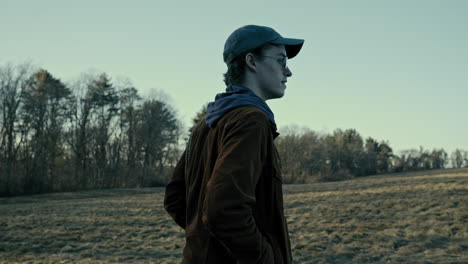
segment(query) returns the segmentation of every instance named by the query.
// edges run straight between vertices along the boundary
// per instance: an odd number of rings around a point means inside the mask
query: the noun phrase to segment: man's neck
[[[266,101],[265,97],[261,89],[256,84],[256,83],[246,80],[245,82],[241,84],[241,85],[250,89],[253,93],[264,101]]]

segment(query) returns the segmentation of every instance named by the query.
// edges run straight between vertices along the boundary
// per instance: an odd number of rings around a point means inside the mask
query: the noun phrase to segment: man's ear
[[[256,65],[255,56],[251,53],[247,53],[245,56],[245,60],[247,69],[252,70],[250,71],[256,72]]]

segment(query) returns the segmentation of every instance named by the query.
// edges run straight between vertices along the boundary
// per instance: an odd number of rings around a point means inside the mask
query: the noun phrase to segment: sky
[[[47,70],[65,83],[73,81],[85,72],[106,72],[116,84],[128,79],[144,96],[149,96],[154,89],[168,95],[168,101],[177,111],[178,117],[186,126],[203,105],[213,100],[216,94],[224,91],[223,74],[227,69],[222,58],[224,43],[231,32],[244,25],[254,24],[272,27],[285,37],[306,39],[301,52],[287,63],[293,74],[289,77],[285,97],[267,102],[275,114],[276,123],[281,129],[288,126],[306,127],[321,133],[330,133],[337,129],[356,129],[362,136],[387,141],[396,152],[422,146],[426,149],[444,148],[449,154],[457,148],[468,150],[468,1],[396,0],[262,1],[156,1],[84,0],[76,1],[54,0],[0,0],[0,66],[8,62],[18,64],[27,61]]]

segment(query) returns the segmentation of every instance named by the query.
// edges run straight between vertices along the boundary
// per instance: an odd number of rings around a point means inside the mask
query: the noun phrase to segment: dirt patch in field
[[[468,263],[468,185],[468,173],[441,173],[436,175],[400,176],[386,176],[357,179],[344,182],[284,186],[285,198],[285,212],[288,220],[295,263]],[[164,188],[146,189],[125,189],[89,191],[4,198],[0,198],[0,263],[180,263],[184,244],[184,232],[171,220],[162,207]]]
[[[12,198],[0,200],[1,216],[0,233],[0,262],[5,263],[15,262],[26,263],[78,263],[177,263],[181,256],[181,250],[184,240],[182,230],[175,226],[162,207],[163,189],[154,189],[126,190],[104,190],[57,194],[51,194]]]

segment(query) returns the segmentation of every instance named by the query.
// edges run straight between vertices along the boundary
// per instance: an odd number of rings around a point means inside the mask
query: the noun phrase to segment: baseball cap
[[[245,52],[259,47],[267,43],[271,44],[284,45],[285,47],[288,59],[295,57],[299,52],[305,40],[301,39],[285,38],[280,35],[280,34],[270,27],[254,25],[246,25],[235,30],[227,39],[225,43],[223,55],[224,62],[228,64],[233,61],[236,57]]]

